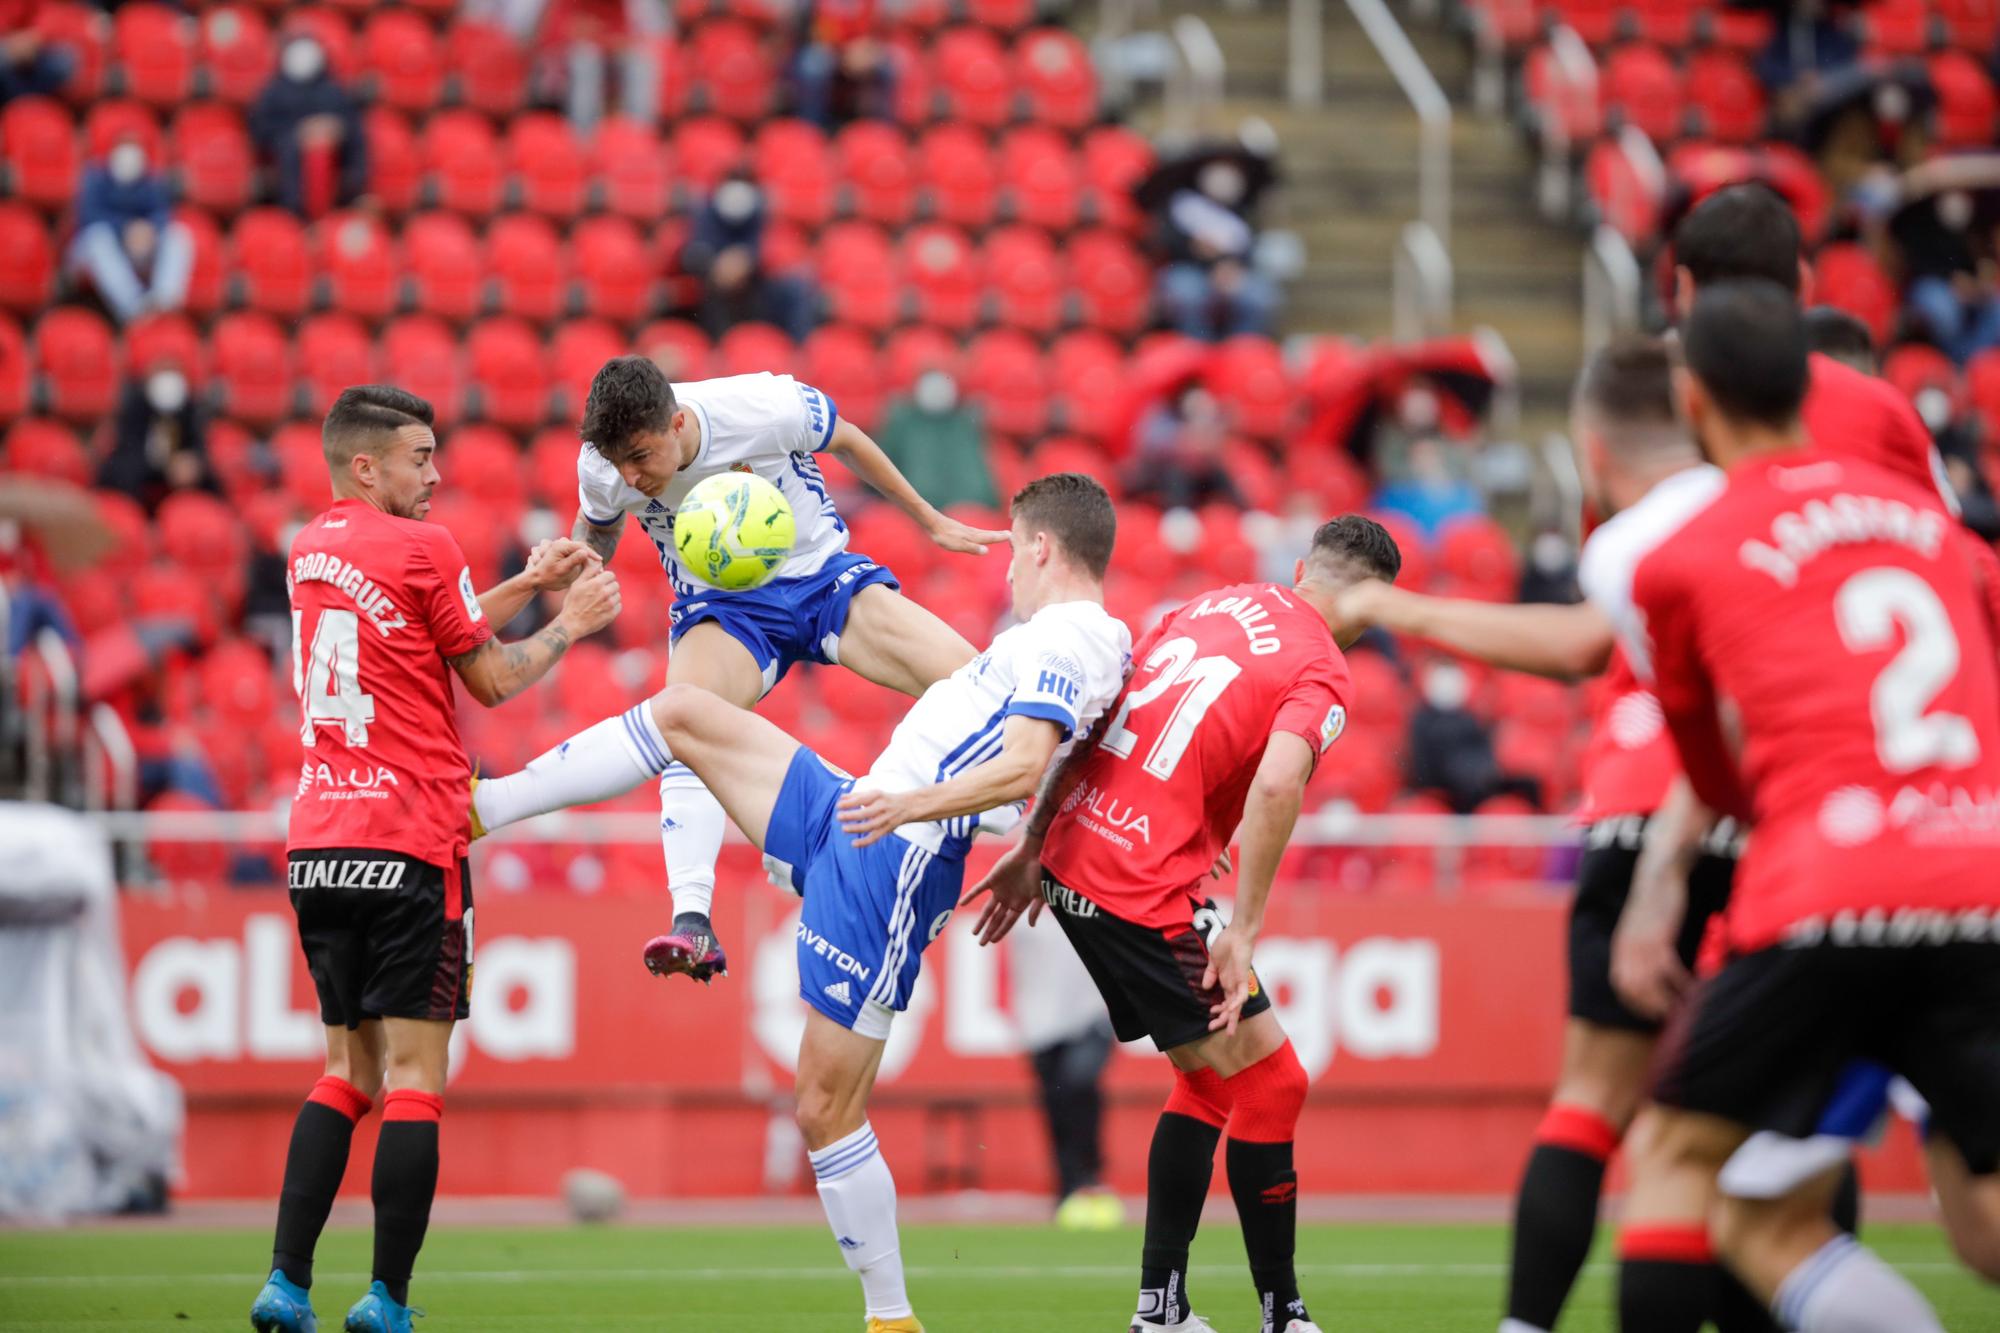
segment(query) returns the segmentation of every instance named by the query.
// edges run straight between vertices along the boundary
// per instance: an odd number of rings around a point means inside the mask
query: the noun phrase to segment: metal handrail
[[[1416,221],[1407,224],[1400,232],[1392,262],[1392,332],[1397,341],[1414,341],[1448,333],[1452,317],[1454,276],[1450,259],[1434,230],[1426,222]]]
[[[1551,433],[1543,438],[1541,453],[1545,466],[1557,492],[1554,515],[1573,548],[1580,546],[1582,539],[1582,517],[1585,497],[1581,475],[1570,440],[1561,433]]]
[[[1168,136],[1190,140],[1210,127],[1223,98],[1226,79],[1226,58],[1209,25],[1197,16],[1183,14],[1171,26],[1173,45],[1180,59],[1164,90],[1164,125]]]
[[[1543,216],[1559,220],[1567,215],[1569,207],[1573,148],[1562,111],[1572,95],[1578,103],[1596,107],[1598,68],[1589,48],[1574,29],[1562,24],[1549,33],[1549,47],[1555,79],[1550,86],[1550,105],[1541,118],[1541,156],[1538,194]]]
[[[1582,257],[1582,336],[1584,354],[1589,355],[1619,334],[1639,328],[1642,277],[1638,261],[1622,234],[1609,224],[1598,225]]]
[[[1419,161],[1419,216],[1434,232],[1447,257],[1451,249],[1451,143],[1452,111],[1448,98],[1384,0],[1345,0],[1348,8],[1412,106],[1422,128]],[[1317,9],[1325,0],[1292,0],[1292,46],[1288,88],[1294,106],[1317,107],[1323,96],[1324,42],[1317,39],[1300,40],[1298,34],[1308,29],[1317,34],[1320,21]],[[1301,8],[1315,11],[1309,16],[1301,16]]]
[[[53,628],[41,629],[26,650],[40,669],[23,670],[20,703],[25,724],[24,793],[31,800],[58,799],[54,779],[58,754],[66,752],[75,744],[79,682],[74,660],[60,635]]]
[[[84,805],[88,811],[104,811],[107,794],[109,810],[132,811],[138,804],[139,760],[128,730],[117,711],[101,701],[89,708],[89,740],[84,747],[85,790]],[[135,843],[121,840],[113,844],[114,861],[121,883],[135,878],[140,861]]]

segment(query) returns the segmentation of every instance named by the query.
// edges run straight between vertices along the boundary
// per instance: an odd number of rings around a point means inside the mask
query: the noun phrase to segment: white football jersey
[[[846,548],[848,533],[829,495],[815,457],[830,442],[839,416],[827,395],[786,375],[759,373],[672,385],[676,400],[695,414],[702,442],[694,461],[677,474],[658,498],[650,498],[623,482],[615,467],[587,443],[579,451],[578,468],[581,509],[590,522],[606,527],[628,513],[654,544],[677,596],[716,596],[716,591],[691,579],[674,552],[674,514],[690,489],[702,479],[727,471],[750,471],[779,487],[792,507],[796,526],[795,548],[776,576],[781,579],[808,576]]]
[[[1001,632],[986,651],[926,690],[901,721],[857,789],[902,792],[943,782],[999,754],[1006,718],[1020,714],[1056,722],[1064,731],[1063,754],[1077,735],[1087,732],[1121,689],[1130,663],[1131,637],[1127,627],[1096,602],[1076,601],[1046,606],[1027,621]],[[944,821],[902,826],[898,835],[937,854],[949,840],[961,854],[979,820],[976,815]]]
[[[1709,464],[1700,464],[1665,476],[1636,502],[1597,527],[1585,542],[1578,563],[1578,585],[1586,600],[1608,618],[1640,681],[1651,680],[1650,653],[1632,594],[1635,571],[1646,555],[1664,543],[1721,492],[1726,474]]]

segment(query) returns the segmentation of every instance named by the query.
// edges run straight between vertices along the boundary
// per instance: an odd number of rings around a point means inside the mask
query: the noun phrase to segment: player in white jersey
[[[797,661],[838,662],[873,682],[915,696],[971,659],[974,648],[939,618],[900,594],[894,573],[847,547],[848,531],[826,489],[815,455],[830,452],[919,523],[941,548],[976,555],[1008,534],[972,528],[939,512],[919,495],[870,437],[840,415],[827,394],[784,375],[757,373],[674,385],[645,357],[627,355],[605,364],[593,380],[580,429],[584,442],[578,461],[580,508],[573,535],[609,560],[629,517],[655,546],[677,596],[671,612],[669,683],[701,686],[740,708],[751,708]],[[777,485],[792,506],[798,531],[794,551],[774,580],[752,591],[722,592],[692,581],[674,555],[675,511],[690,488],[707,477],[728,470],[749,471]],[[645,962],[659,976],[682,972],[704,981],[727,965],[708,918],[724,824],[721,805],[677,762],[660,778],[662,840],[675,921],[670,931],[646,944]]]
[[[864,778],[852,780],[774,725],[697,686],[673,684],[653,699],[579,734],[508,777],[482,781],[474,791],[475,814],[489,829],[540,813],[611,798],[677,763],[686,764],[766,857],[783,865],[804,901],[796,938],[801,997],[809,1007],[796,1075],[797,1116],[842,1256],[863,1282],[869,1333],[920,1333],[904,1287],[895,1219],[895,1187],[867,1119],[867,1105],[893,1015],[907,1006],[924,947],[942,931],[959,897],[967,848],[980,813],[1027,798],[1064,745],[1090,728],[1120,689],[1129,663],[1130,634],[1102,608],[1102,581],[1115,537],[1115,510],[1101,485],[1076,473],[1032,482],[1013,498],[1009,579],[1017,625],[997,636],[990,648],[927,688]]]

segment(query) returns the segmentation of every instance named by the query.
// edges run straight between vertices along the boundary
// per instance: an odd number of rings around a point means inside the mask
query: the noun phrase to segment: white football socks
[[[1945,1333],[1934,1311],[1914,1287],[1850,1235],[1842,1234],[1833,1238],[1785,1277],[1772,1308],[1782,1324],[1805,1333]]]
[[[677,762],[670,764],[660,778],[661,834],[673,914],[688,912],[710,915],[717,863],[724,837],[725,817],[722,805],[686,766]]]
[[[668,748],[645,703],[598,723],[531,761],[522,771],[502,778],[482,779],[474,791],[474,805],[487,831],[536,815],[613,798],[662,773],[671,761]]]
[[[823,1207],[847,1265],[862,1281],[867,1316],[887,1320],[911,1317],[913,1311],[907,1295],[896,1222],[896,1190],[892,1174],[881,1155],[871,1126],[867,1124],[839,1141],[809,1153]]]

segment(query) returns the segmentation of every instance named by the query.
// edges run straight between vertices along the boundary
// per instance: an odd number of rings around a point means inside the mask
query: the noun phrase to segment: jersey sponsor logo
[[[484,613],[476,594],[468,567],[461,567],[458,580],[458,588],[469,618],[472,622],[476,623],[484,619]]]
[[[1346,722],[1346,713],[1343,706],[1335,704],[1330,709],[1321,727],[1320,749],[1323,753],[1343,734]]]
[[[1858,847],[1892,830],[1911,844],[1930,847],[2000,845],[2000,793],[1990,789],[1975,790],[1938,781],[1925,786],[1904,785],[1886,800],[1870,788],[1848,784],[1825,796],[1817,812],[1817,829],[1834,847]]]
[[[1276,628],[1269,623],[1270,613],[1259,601],[1245,597],[1229,597],[1211,601],[1206,598],[1187,614],[1190,620],[1215,615],[1224,615],[1236,621],[1244,629],[1248,642],[1248,651],[1254,655],[1268,655],[1281,651],[1283,645]]]
[[[1089,919],[1096,916],[1099,909],[1093,901],[1074,890],[1055,881],[1044,878],[1043,883],[1043,896],[1049,905],[1076,919]]]
[[[293,890],[310,889],[359,889],[392,890],[401,887],[408,868],[408,862],[398,859],[341,857],[335,858],[293,859],[288,862],[288,887]]]
[[[1150,844],[1150,816],[1129,803],[1122,803],[1104,788],[1087,784],[1078,786],[1064,802],[1061,813],[1068,814],[1082,827],[1127,850],[1133,849],[1135,839]]]
[[[1884,829],[1886,812],[1879,795],[1864,787],[1845,786],[1829,794],[1821,804],[1817,820],[1819,831],[1828,842],[1838,847],[1859,846],[1876,838]]]
[[[832,963],[835,968],[863,981],[868,981],[872,969],[801,922],[796,929],[796,940],[818,956]]]
[[[850,983],[845,980],[823,987],[823,993],[837,1003],[844,1006],[852,1006],[853,1002]]]
[[[1655,696],[1645,691],[1633,691],[1622,696],[1613,704],[1607,716],[1606,727],[1608,735],[1621,748],[1629,750],[1642,748],[1660,736],[1665,726],[1664,713]]]
[[[1827,945],[1835,947],[1900,948],[1965,943],[2000,942],[2000,910],[1988,905],[1954,909],[1920,907],[1848,909],[1829,915],[1816,915],[1799,920],[1786,928],[1780,947],[1799,948]]]
[[[297,585],[306,582],[325,582],[350,597],[359,611],[364,614],[385,638],[408,623],[386,592],[361,569],[328,552],[314,551],[295,558],[291,574],[291,583],[295,595]]]
[[[805,385],[797,385],[797,391],[806,412],[810,431],[816,441],[823,444],[830,431],[832,411],[830,402],[822,392],[815,388]]]
[[[953,913],[950,908],[935,917],[929,928],[927,938],[928,942],[935,942],[948,925]]]
[[[1081,689],[1079,681],[1054,669],[1043,669],[1038,676],[1035,693],[1060,699],[1067,706],[1073,710],[1077,707]]]
[[[378,765],[371,767],[349,767],[343,771],[329,764],[306,761],[302,766],[297,795],[302,798],[310,792],[316,792],[321,800],[388,799],[388,789],[400,786],[400,779],[392,769]]]
[[[1781,587],[1795,587],[1803,567],[1824,552],[1841,546],[1884,543],[1906,547],[1929,559],[1936,557],[1947,530],[1947,519],[1939,512],[1890,498],[1839,493],[1827,498],[1805,501],[1798,509],[1785,511],[1772,519],[1769,542],[1750,538],[1739,547],[1738,558],[1743,567],[1770,575]]]

